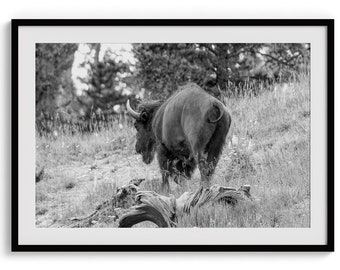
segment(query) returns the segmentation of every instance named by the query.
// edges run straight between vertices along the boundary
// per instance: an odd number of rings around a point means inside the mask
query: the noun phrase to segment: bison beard
[[[136,149],[138,153],[142,154],[144,163],[151,163],[156,149],[158,160],[162,175],[163,188],[169,191],[169,184],[168,180],[170,176],[176,176],[175,179],[180,175],[190,178],[198,164],[201,175],[201,184],[205,187],[210,187],[210,179],[214,171],[220,157],[231,122],[231,117],[222,103],[218,100],[206,92],[196,84],[191,83],[184,86],[164,102],[155,102],[139,105],[139,112],[133,111],[128,100],[127,105],[127,109],[130,115],[136,119],[135,125],[137,132],[137,136]]]

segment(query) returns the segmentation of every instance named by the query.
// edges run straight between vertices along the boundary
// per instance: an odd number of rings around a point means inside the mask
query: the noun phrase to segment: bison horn
[[[137,112],[132,109],[130,105],[130,101],[128,99],[127,101],[127,105],[126,103],[127,110],[130,116],[131,116],[136,119],[139,119],[140,117],[140,113]]]

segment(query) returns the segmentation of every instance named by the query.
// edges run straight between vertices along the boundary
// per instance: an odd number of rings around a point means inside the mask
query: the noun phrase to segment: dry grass
[[[235,187],[248,183],[251,187],[251,194],[258,199],[252,204],[229,207],[222,205],[203,208],[196,214],[180,217],[178,227],[310,227],[310,106],[309,80],[305,78],[290,84],[276,85],[274,91],[265,91],[255,97],[233,98],[226,101],[232,115],[233,123],[226,145],[214,176],[213,183]],[[120,126],[114,123],[109,128],[92,134],[82,135],[61,134],[48,136],[37,136],[36,144],[37,152],[37,172],[43,171],[36,185],[36,225],[40,227],[61,226],[68,217],[87,215],[99,204],[112,196],[118,186],[135,177],[149,179],[142,185],[143,189],[153,190],[160,192],[160,177],[156,160],[150,165],[143,164],[140,157],[134,153],[135,132],[132,126],[127,124]],[[172,192],[176,196],[188,190],[194,190],[199,185],[199,175],[197,171],[191,180],[178,185],[171,183]],[[97,224],[98,227],[111,225],[107,224]],[[153,226],[146,223],[137,226]]]

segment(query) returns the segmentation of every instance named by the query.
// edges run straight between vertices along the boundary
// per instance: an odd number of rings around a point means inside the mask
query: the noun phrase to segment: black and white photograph
[[[157,227],[182,228],[212,227],[235,228],[273,228],[310,227],[310,55],[311,47],[309,43],[141,43],[119,44],[95,43],[37,43],[35,49],[35,100],[36,110],[35,129],[36,133],[35,218],[36,226],[44,228]]]
[[[13,250],[49,251],[328,251],[333,249],[333,209],[332,144],[333,107],[331,103],[333,92],[333,21],[325,20],[121,20],[13,20],[12,72],[14,133],[18,136],[13,145],[14,159],[12,190],[12,232]]]

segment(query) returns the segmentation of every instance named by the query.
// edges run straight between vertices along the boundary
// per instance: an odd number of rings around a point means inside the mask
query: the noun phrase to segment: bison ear
[[[140,118],[142,122],[147,122],[149,118],[149,114],[147,112],[143,111],[141,114]]]

